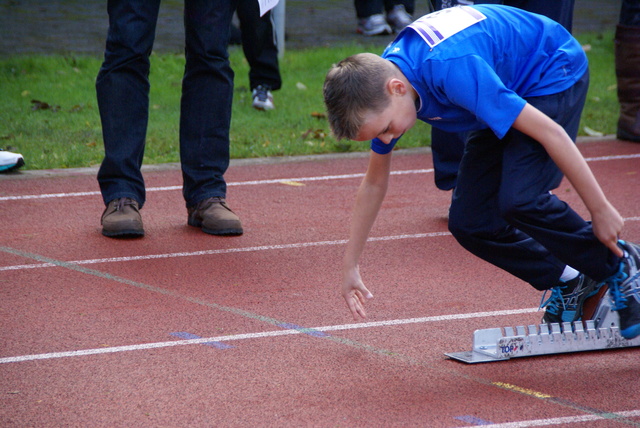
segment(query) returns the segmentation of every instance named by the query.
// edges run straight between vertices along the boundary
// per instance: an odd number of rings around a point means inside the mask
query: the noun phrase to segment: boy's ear
[[[403,95],[406,93],[407,89],[405,83],[401,80],[397,78],[393,78],[389,79],[386,86],[387,90],[390,95]]]

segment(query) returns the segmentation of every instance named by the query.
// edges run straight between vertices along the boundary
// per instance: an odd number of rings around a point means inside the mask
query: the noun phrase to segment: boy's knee
[[[451,233],[458,242],[462,242],[474,235],[477,232],[478,226],[473,224],[473,217],[469,215],[465,215],[461,213],[456,213],[455,211],[451,210],[449,217],[448,224],[448,228]]]

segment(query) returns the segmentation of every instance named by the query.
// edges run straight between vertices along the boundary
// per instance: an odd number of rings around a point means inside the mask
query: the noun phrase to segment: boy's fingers
[[[615,242],[611,242],[607,243],[607,247],[617,256],[619,257],[623,257],[624,253],[622,249],[620,248],[618,244],[618,240],[613,241]]]
[[[359,317],[366,318],[366,313],[359,299],[356,295],[352,295],[345,297],[348,306],[355,320],[357,320]]]
[[[366,312],[364,308],[365,299],[360,291],[354,290],[353,292],[345,296],[346,302],[351,312],[355,319],[362,318],[366,318]],[[367,289],[366,294],[367,298],[371,298],[373,297]]]

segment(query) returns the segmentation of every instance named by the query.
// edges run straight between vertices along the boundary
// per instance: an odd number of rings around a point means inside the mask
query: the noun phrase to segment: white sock
[[[561,283],[562,282],[567,282],[571,280],[576,278],[580,273],[578,271],[571,267],[567,265],[564,270],[560,278]]]

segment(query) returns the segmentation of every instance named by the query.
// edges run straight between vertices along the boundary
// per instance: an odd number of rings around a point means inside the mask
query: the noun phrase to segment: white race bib
[[[487,17],[475,9],[467,6],[458,6],[445,9],[426,15],[409,25],[409,27],[415,30],[425,41],[428,45],[432,48],[453,35],[485,19]]]

